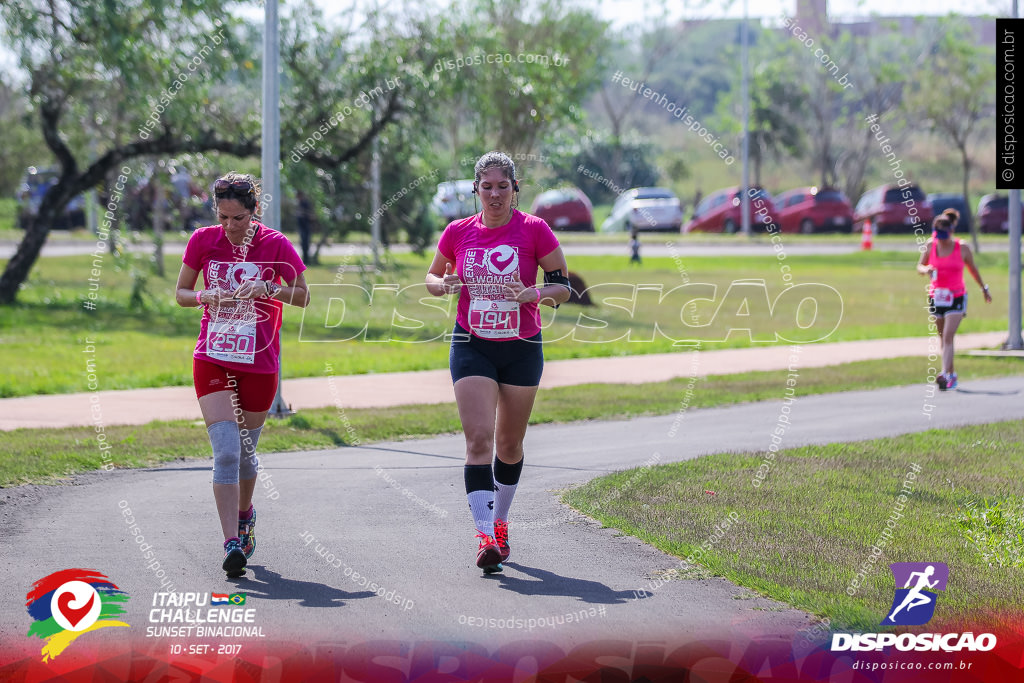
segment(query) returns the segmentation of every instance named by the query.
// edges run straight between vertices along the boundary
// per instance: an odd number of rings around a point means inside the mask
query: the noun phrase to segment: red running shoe
[[[500,571],[501,554],[498,546],[495,542],[494,538],[479,531],[476,537],[481,539],[479,545],[476,563],[478,567],[489,573],[493,571]]]
[[[494,538],[499,550],[502,563],[506,561],[510,555],[510,547],[508,541],[508,523],[504,520],[496,519],[494,522]]]

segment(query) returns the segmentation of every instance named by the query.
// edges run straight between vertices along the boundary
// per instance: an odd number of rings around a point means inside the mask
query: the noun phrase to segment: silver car
[[[473,179],[464,180],[448,181],[438,184],[436,192],[431,204],[435,211],[443,218],[446,223],[473,215],[478,212],[476,198],[472,193],[473,185]]]
[[[641,187],[628,190],[622,193],[614,204],[611,213],[601,226],[601,232],[664,231],[679,232],[682,222],[683,210],[679,199],[670,189],[655,187]]]

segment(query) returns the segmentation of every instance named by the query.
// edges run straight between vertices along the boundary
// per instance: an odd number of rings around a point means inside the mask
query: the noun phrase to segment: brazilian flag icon
[[[247,597],[245,593],[237,593],[229,595],[229,602],[234,605],[239,606],[246,604],[246,597]]]

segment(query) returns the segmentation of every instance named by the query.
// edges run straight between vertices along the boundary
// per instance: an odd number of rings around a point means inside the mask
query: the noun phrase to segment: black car
[[[952,208],[958,211],[960,216],[957,231],[963,233],[967,233],[971,229],[972,221],[972,214],[962,194],[954,193],[936,193],[927,195],[928,200],[931,202],[935,217],[939,215],[948,208]]]
[[[29,167],[23,176],[16,195],[19,204],[18,211],[18,226],[24,230],[39,212],[42,200],[49,188],[57,183],[58,175],[57,171],[52,169],[38,169],[34,167]],[[85,227],[85,199],[83,195],[78,195],[72,199],[55,221],[51,228],[65,230]]]

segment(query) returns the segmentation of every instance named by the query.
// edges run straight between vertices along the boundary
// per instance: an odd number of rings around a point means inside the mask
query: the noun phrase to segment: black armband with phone
[[[572,295],[572,288],[569,279],[563,275],[561,269],[557,269],[552,271],[545,271],[544,276],[544,285],[560,285],[565,287]],[[557,304],[553,307],[558,308],[559,304]]]

